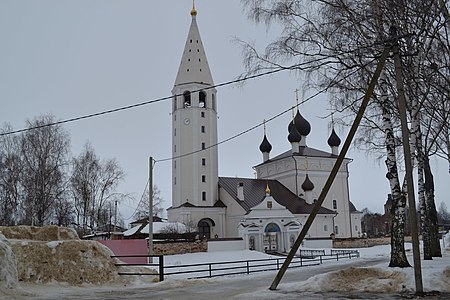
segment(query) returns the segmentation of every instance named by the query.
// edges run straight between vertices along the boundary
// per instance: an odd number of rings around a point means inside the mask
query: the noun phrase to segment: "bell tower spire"
[[[196,11],[194,0],[190,14],[192,19],[172,92],[172,153],[174,158],[172,165],[172,208],[188,205],[198,207],[212,207],[218,199],[218,162],[217,139],[217,105],[216,91],[211,73],[197,23],[197,9]]]

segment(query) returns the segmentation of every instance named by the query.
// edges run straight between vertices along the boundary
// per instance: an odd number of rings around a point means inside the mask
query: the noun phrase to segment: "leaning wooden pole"
[[[352,142],[357,129],[363,116],[369,101],[372,95],[379,77],[384,66],[387,58],[390,52],[390,46],[383,51],[378,63],[374,74],[370,82],[367,90],[355,119],[347,137],[335,163],[314,207],[289,253],[273,281],[269,289],[271,290],[275,290],[283,277],[289,265],[311,226],[319,210],[322,205],[333,182],[340,168],[350,146]]]
[[[423,293],[423,289],[420,254],[417,222],[415,198],[415,194],[413,180],[413,171],[410,146],[410,134],[407,123],[406,102],[404,92],[402,68],[397,35],[397,30],[395,26],[390,27],[390,33],[393,40],[392,50],[393,52],[396,78],[398,107],[401,124],[403,149],[405,165],[407,188],[407,193],[409,208],[409,213],[411,232],[413,251],[414,268],[416,293],[420,294]]]

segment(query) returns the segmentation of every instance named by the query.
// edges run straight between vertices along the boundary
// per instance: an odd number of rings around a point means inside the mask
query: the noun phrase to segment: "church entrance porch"
[[[269,223],[265,228],[264,233],[264,238],[263,243],[265,252],[278,252],[280,248],[279,241],[280,243],[281,232],[280,228],[277,224],[273,223]]]

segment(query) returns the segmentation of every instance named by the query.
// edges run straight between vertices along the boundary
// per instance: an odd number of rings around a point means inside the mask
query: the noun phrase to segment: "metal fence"
[[[131,272],[129,271],[119,272],[119,275],[144,275],[159,276],[159,280],[163,281],[165,276],[180,275],[184,275],[189,274],[187,279],[198,278],[210,278],[214,277],[244,274],[267,271],[278,270],[285,261],[285,257],[262,259],[205,263],[194,264],[176,265],[164,266],[164,259],[162,255],[145,256],[122,255],[120,256],[111,256],[115,258],[136,257],[154,257],[158,258],[158,263],[117,263],[116,266],[132,266],[155,267],[159,270],[158,274],[147,272]],[[344,259],[358,258],[360,253],[356,250],[332,250],[330,254],[325,254],[325,250],[307,250],[312,252],[305,252],[294,258],[288,268],[296,268],[310,266],[319,265],[328,260],[338,261]]]

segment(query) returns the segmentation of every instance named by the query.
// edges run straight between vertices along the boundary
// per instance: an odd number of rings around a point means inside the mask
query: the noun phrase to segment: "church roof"
[[[206,55],[200,35],[196,20],[196,13],[192,15],[192,20],[182,57],[180,65],[175,82],[175,86],[191,83],[200,83],[210,85],[214,85],[210,69],[207,60]]]
[[[303,198],[298,197],[277,180],[256,179],[246,178],[224,177],[219,177],[219,187],[225,189],[230,196],[245,209],[247,213],[250,212],[250,209],[263,201],[266,195],[265,190],[267,183],[270,188],[270,193],[276,202],[285,207],[293,214],[310,214],[314,206],[312,204],[308,204]],[[237,198],[237,187],[239,183],[243,183],[244,193],[244,200],[242,201]],[[326,208],[320,207],[318,214],[335,214],[335,212]]]
[[[338,156],[328,152],[309,147],[300,146],[299,148],[299,152],[297,153],[292,153],[292,150],[289,150],[272,158],[267,161],[256,166],[258,166],[274,161],[283,159],[287,157],[291,157],[292,155],[297,156],[317,157],[328,158],[335,158],[335,160]]]
[[[350,213],[359,213],[361,212],[357,210],[354,204],[350,201],[349,202],[349,207]]]

